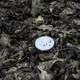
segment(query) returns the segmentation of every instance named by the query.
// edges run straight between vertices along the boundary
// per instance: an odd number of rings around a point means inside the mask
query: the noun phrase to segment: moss
[[[36,25],[39,25],[43,23],[44,21],[43,17],[41,16],[37,16],[39,17],[35,18],[35,21]]]
[[[38,14],[40,13],[41,9],[41,0],[32,0],[32,16],[34,17]]]

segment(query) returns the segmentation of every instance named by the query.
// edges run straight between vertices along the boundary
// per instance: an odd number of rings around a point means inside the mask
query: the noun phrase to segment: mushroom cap
[[[46,51],[51,49],[54,45],[54,41],[53,38],[52,38],[48,36],[43,36],[38,38],[37,38],[35,42],[35,47],[40,50],[42,51]]]

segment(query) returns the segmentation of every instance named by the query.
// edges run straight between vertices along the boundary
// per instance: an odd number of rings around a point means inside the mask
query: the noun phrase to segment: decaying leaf
[[[10,47],[11,46],[10,41],[11,41],[9,35],[4,33],[1,35],[0,44],[4,46],[9,46]]]
[[[51,80],[52,76],[52,75],[45,71],[40,67],[38,65],[38,68],[41,72],[39,75],[40,80]]]
[[[53,26],[51,25],[43,25],[45,24],[38,26],[37,28],[44,31],[46,30],[51,31],[53,30]]]

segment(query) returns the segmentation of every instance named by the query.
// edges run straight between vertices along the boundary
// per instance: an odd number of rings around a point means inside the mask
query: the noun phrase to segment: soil
[[[78,0],[0,0],[0,80],[80,80],[80,1]],[[49,36],[53,38],[55,42],[55,44],[53,48],[47,51],[42,51],[38,50],[35,46],[35,41],[38,37],[42,36],[46,36],[45,35]]]

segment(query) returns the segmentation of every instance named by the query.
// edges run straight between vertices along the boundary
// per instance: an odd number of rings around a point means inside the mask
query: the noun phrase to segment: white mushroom
[[[48,36],[44,36],[37,38],[35,42],[35,47],[40,50],[45,51],[49,50],[54,46],[54,42],[53,38],[52,38]]]

